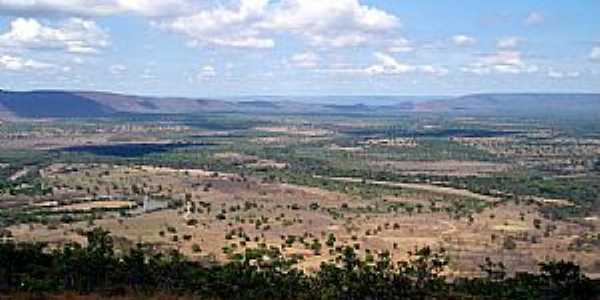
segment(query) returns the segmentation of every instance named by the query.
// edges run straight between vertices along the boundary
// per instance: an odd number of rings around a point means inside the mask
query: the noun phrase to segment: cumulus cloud
[[[2,55],[0,58],[0,69],[4,69],[10,71],[36,70],[54,68],[55,66],[51,64],[38,61],[30,59],[26,59],[21,57],[6,55]]]
[[[376,52],[374,55],[378,63],[369,67],[365,69],[365,72],[370,75],[378,75],[383,74],[387,75],[402,74],[412,72],[418,69],[411,65],[402,63],[398,61],[393,57],[387,54],[379,52]]]
[[[211,45],[247,48],[272,48],[275,44],[273,37],[279,33],[293,34],[307,39],[312,45],[324,47],[344,47],[361,45],[369,42],[376,34],[383,34],[399,26],[399,21],[394,15],[370,6],[361,4],[359,0],[316,1],[312,0],[234,0],[222,2],[210,1],[204,2],[189,0],[6,0],[0,0],[0,15],[22,16],[59,16],[76,17],[105,16],[121,14],[135,14],[154,18],[152,22],[162,28],[187,36],[191,45]]]
[[[589,55],[589,59],[593,61],[600,62],[600,47],[593,47]]]
[[[531,12],[527,17],[524,22],[528,25],[537,25],[542,24],[545,20],[545,18],[543,14],[539,12]]]
[[[367,43],[373,35],[384,33],[399,26],[399,22],[396,17],[381,10],[364,5],[357,0],[318,1],[308,0],[284,0],[277,2],[271,2],[267,0],[240,0],[238,6],[221,6],[202,10],[192,15],[179,17],[161,22],[161,27],[183,34],[190,38],[193,44],[208,44],[237,47],[266,48],[274,48],[275,42],[271,36],[278,33],[290,33],[307,39],[311,45],[327,47],[340,47],[355,46]]]
[[[303,68],[313,68],[317,66],[319,62],[320,58],[318,55],[313,52],[309,51],[308,52],[298,53],[293,55],[290,60],[294,66],[300,67]]]
[[[463,47],[475,45],[477,43],[477,39],[473,37],[465,35],[456,35],[451,38],[451,39],[453,43],[457,46]]]
[[[504,49],[513,49],[518,47],[522,41],[524,40],[519,37],[514,36],[510,37],[506,37],[498,39],[497,44],[497,48]]]
[[[393,15],[381,10],[362,4],[357,0],[318,1],[310,0],[284,0],[274,6],[269,15],[260,26],[267,29],[290,32],[303,36],[311,43],[316,46],[339,47],[357,46],[366,43],[372,35],[389,31],[399,26],[399,20]]]
[[[228,8],[220,7],[204,11],[188,16],[178,17],[171,20],[164,21],[159,25],[163,28],[186,35],[191,41],[190,45],[210,44],[224,46],[252,48],[270,48],[274,47],[274,42],[271,38],[265,37],[261,31],[257,28],[256,23],[260,21],[264,18],[268,0],[242,0],[238,8]]]
[[[499,51],[499,52],[479,57],[476,62],[470,64],[462,68],[463,72],[481,75],[494,73],[497,74],[510,74],[533,73],[537,72],[540,69],[535,65],[529,64],[524,61],[520,52],[516,51]]]
[[[110,44],[108,34],[93,21],[85,20],[78,18],[71,18],[57,27],[46,26],[35,19],[29,18],[18,18],[11,22],[9,31],[0,36],[0,46],[10,48],[43,49],[54,49],[63,50],[70,53],[81,53],[83,54],[96,53]]]
[[[418,73],[435,76],[446,76],[449,72],[448,68],[431,65],[413,65],[399,61],[395,58],[388,54],[380,52],[377,52],[373,54],[377,62],[377,63],[363,69],[360,69],[358,73],[363,73],[371,76],[382,75],[398,75],[410,73]],[[348,70],[346,70],[347,74]]]
[[[154,0],[0,0],[0,15],[18,16],[103,16],[120,14],[125,13],[131,13],[155,17],[172,15],[186,13],[192,5],[189,0],[162,0],[158,1]]]
[[[135,13],[146,16],[155,17],[161,17],[179,15],[188,13],[192,10],[194,6],[190,0],[159,0],[161,1],[153,0],[117,0],[117,7],[122,11]]]

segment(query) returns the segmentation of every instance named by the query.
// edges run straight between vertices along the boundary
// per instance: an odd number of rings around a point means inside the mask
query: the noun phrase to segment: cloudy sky
[[[600,92],[600,0],[567,1],[525,0],[484,1],[478,0],[109,0],[0,0],[0,88],[21,90],[53,89],[101,90],[150,95],[215,96],[254,95],[452,95],[479,92]]]

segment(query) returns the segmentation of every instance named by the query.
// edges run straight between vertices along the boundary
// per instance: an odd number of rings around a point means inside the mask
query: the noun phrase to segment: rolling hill
[[[430,101],[416,104],[416,109],[423,111],[441,111],[465,114],[528,115],[540,115],[559,114],[563,115],[576,114],[591,114],[600,115],[600,94],[472,94],[442,101]]]
[[[321,104],[318,97],[311,97],[310,102],[305,102],[302,97],[265,97],[246,97],[242,100],[197,99],[174,97],[149,97],[100,92],[36,91],[24,92],[0,91],[0,118],[102,118],[125,114],[188,114],[218,112],[308,113],[339,114],[429,112],[468,115],[532,115],[541,116],[548,115],[600,117],[600,94],[476,94],[450,98],[432,98],[432,100],[409,100],[405,97],[391,97],[375,96],[373,102],[369,96],[355,97],[351,103],[344,102],[345,97],[340,97],[339,103],[331,103],[333,96],[325,96]]]
[[[95,101],[72,93],[59,91],[12,92],[1,91],[0,94],[0,105],[3,109],[5,113],[18,117],[25,118],[56,118],[79,117],[106,117],[116,113],[112,107],[104,105]]]

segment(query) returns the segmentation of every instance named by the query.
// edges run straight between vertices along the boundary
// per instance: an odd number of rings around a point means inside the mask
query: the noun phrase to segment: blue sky
[[[0,0],[0,88],[21,90],[42,89],[97,90],[149,95],[175,95],[195,97],[215,97],[245,95],[454,95],[481,92],[600,92],[600,2],[593,0],[571,1],[380,0],[101,0]]]

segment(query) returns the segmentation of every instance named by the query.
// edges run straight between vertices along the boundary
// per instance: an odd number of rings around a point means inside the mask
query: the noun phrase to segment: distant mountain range
[[[430,112],[466,115],[558,115],[575,116],[582,115],[600,118],[600,94],[476,94],[458,97],[433,97],[429,98],[419,97],[368,96],[284,97],[247,97],[224,100],[214,99],[197,99],[174,97],[149,97],[99,92],[41,91],[17,92],[0,90],[0,119],[17,118],[93,118],[110,117],[122,114],[186,114],[220,112],[302,113],[341,114],[366,113],[383,113]]]

